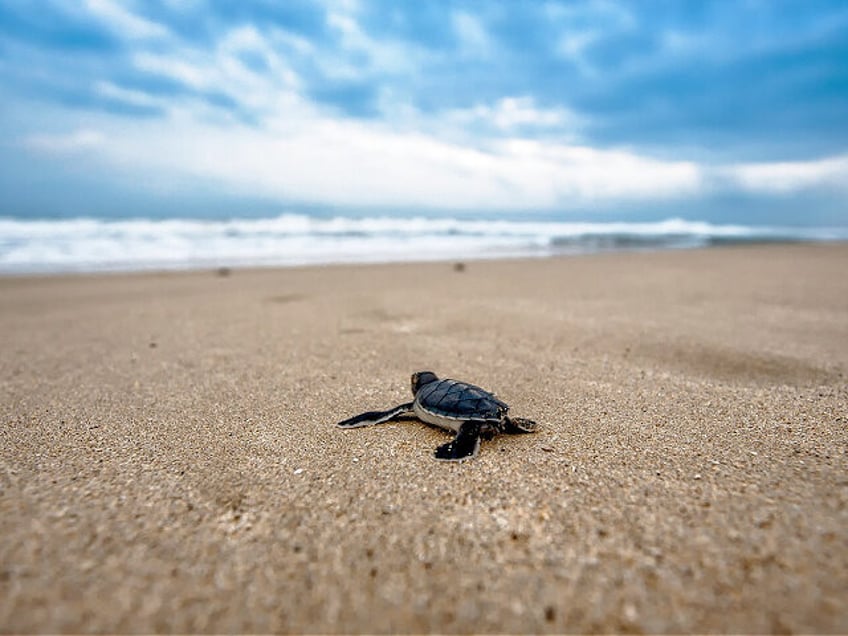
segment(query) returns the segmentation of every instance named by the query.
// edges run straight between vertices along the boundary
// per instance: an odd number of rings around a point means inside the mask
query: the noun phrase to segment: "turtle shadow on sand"
[[[347,429],[363,427],[406,418],[412,416],[426,423],[456,434],[453,440],[436,448],[434,452],[435,459],[442,461],[461,461],[475,457],[478,453],[481,439],[490,439],[496,434],[502,433],[513,434],[536,432],[537,423],[528,419],[508,416],[509,406],[489,392],[474,385],[450,379],[439,379],[433,372],[421,371],[411,375],[411,387],[414,400],[385,411],[369,411],[339,422],[336,426]]]

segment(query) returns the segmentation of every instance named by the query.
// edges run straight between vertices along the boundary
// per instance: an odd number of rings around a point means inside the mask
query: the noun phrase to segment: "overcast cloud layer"
[[[30,216],[179,213],[252,214],[299,208],[396,212],[410,210],[555,213],[563,216],[638,219],[673,215],[707,220],[848,225],[848,5],[841,1],[635,2],[445,2],[347,1],[81,0],[6,0],[0,4],[0,215]]]

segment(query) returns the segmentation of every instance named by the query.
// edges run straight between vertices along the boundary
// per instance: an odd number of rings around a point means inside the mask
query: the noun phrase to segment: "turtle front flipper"
[[[510,434],[532,433],[538,429],[538,425],[535,421],[524,418],[512,418],[508,417],[504,419],[504,432]]]
[[[479,451],[481,430],[479,422],[474,421],[465,421],[460,427],[454,440],[438,447],[434,453],[435,459],[442,461],[460,461],[476,457]]]
[[[379,411],[367,412],[347,419],[337,423],[337,427],[342,428],[356,428],[379,424],[389,421],[411,412],[412,408],[412,402],[397,406],[387,411]]]

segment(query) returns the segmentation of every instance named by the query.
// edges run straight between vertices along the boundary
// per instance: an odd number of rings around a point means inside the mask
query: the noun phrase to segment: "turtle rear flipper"
[[[504,432],[511,434],[530,433],[534,432],[538,429],[538,425],[535,421],[524,418],[516,418],[507,417],[504,421]]]
[[[390,421],[408,413],[412,410],[412,401],[393,408],[387,411],[376,411],[363,413],[339,422],[336,426],[340,428],[355,428],[379,424]]]
[[[434,455],[435,459],[442,461],[460,461],[473,458],[478,454],[480,445],[480,423],[473,421],[466,421],[460,427],[454,440],[440,446],[435,450]]]

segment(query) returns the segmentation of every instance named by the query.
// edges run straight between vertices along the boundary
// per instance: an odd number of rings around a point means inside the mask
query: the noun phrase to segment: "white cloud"
[[[257,117],[276,112],[284,102],[290,106],[299,101],[298,92],[300,79],[274,47],[275,35],[267,37],[253,27],[239,27],[231,30],[222,36],[213,50],[188,48],[172,49],[165,53],[138,52],[131,60],[137,69],[174,80],[196,91],[203,92],[213,92],[229,96],[235,103],[247,108]],[[267,70],[257,71],[249,67],[241,57],[243,53],[251,53],[260,57],[267,66]],[[182,108],[186,105],[172,100],[173,108]]]
[[[210,71],[205,65],[200,66],[184,60],[182,56],[178,57],[171,55],[143,52],[135,55],[133,59],[134,66],[138,69],[149,73],[167,77],[194,89],[201,90],[208,88],[213,84],[214,71]]]
[[[332,54],[323,54],[316,60],[328,77],[360,78],[375,72],[389,74],[406,74],[414,72],[418,67],[424,54],[421,50],[407,43],[390,39],[378,39],[371,36],[362,29],[352,13],[340,11],[330,11],[327,16],[327,25],[339,35],[341,47],[346,53],[359,53],[368,61],[365,65],[356,64]]]
[[[810,161],[738,164],[722,169],[721,174],[747,190],[760,193],[784,194],[815,187],[836,187],[848,191],[848,155],[834,157]]]
[[[315,53],[315,47],[307,38],[278,27],[272,27],[269,32],[269,38],[273,44],[281,46],[301,56],[312,55]]]
[[[89,129],[78,129],[67,133],[51,134],[37,134],[26,137],[22,142],[25,147],[33,150],[50,154],[66,154],[90,150],[104,145],[105,141],[104,135],[97,131]]]
[[[605,0],[590,0],[583,2],[565,4],[551,3],[546,4],[546,12],[549,18],[560,30],[560,36],[555,50],[557,54],[573,63],[580,72],[588,76],[593,76],[598,72],[587,58],[586,52],[596,42],[612,34],[625,32],[634,28],[636,21],[634,17],[624,6]]]
[[[128,9],[125,5],[115,0],[85,0],[86,9],[97,18],[122,35],[129,38],[145,39],[150,38],[160,38],[168,35],[168,30],[162,25],[138,16]]]
[[[145,183],[168,182],[183,174],[188,181],[203,180],[229,192],[341,206],[418,207],[497,210],[568,207],[629,199],[655,199],[696,193],[701,184],[698,166],[685,162],[660,162],[623,151],[609,151],[520,139],[493,141],[483,150],[414,131],[402,132],[381,124],[331,119],[304,105],[301,110],[281,115],[264,129],[206,124],[187,112],[174,112],[167,122],[138,122],[129,127],[115,126],[109,133],[110,143],[101,146],[103,164],[134,174],[145,173]]]
[[[540,141],[514,140],[507,143],[518,169],[524,171],[527,179],[536,179],[541,183],[552,182],[558,194],[557,202],[575,201],[590,203],[607,200],[642,199],[648,200],[691,195],[698,193],[702,187],[701,169],[695,163],[684,161],[663,161],[640,156],[626,150],[605,150],[573,145],[553,144]]]
[[[584,56],[584,51],[601,37],[601,32],[597,30],[592,29],[581,31],[570,30],[563,33],[560,38],[557,47],[557,52],[573,62],[583,69],[589,70],[590,67]]]
[[[471,210],[582,209],[640,201],[685,200],[706,194],[713,189],[741,188],[759,194],[785,194],[823,186],[844,188],[848,181],[848,156],[805,162],[746,164],[706,167],[687,161],[662,161],[621,149],[613,150],[511,136],[490,139],[474,146],[451,140],[434,132],[405,131],[380,123],[334,119],[302,100],[267,120],[264,128],[215,123],[189,104],[173,109],[166,120],[140,120],[129,126],[117,117],[101,120],[96,128],[79,128],[68,133],[32,135],[23,141],[28,150],[58,155],[85,152],[88,158],[95,158],[100,172],[138,183],[141,174],[146,187],[161,189],[178,184],[204,183],[223,192],[337,206],[467,209]]]
[[[217,47],[214,65],[218,72],[214,80],[221,91],[230,93],[238,101],[250,101],[248,96],[255,92],[262,92],[263,87],[285,87],[292,90],[300,86],[300,79],[283,57],[278,53],[273,41],[253,27],[249,26],[237,28],[228,32]],[[246,52],[256,54],[264,61],[269,70],[259,73],[247,67],[238,56]],[[295,40],[286,43],[296,47],[300,44]]]
[[[453,13],[452,18],[452,26],[461,43],[463,52],[471,56],[480,57],[486,57],[491,52],[491,42],[488,34],[478,18],[467,12],[458,11]]]
[[[579,116],[562,107],[554,108],[541,108],[537,106],[534,99],[528,96],[506,97],[499,100],[492,105],[479,105],[472,108],[450,111],[447,116],[448,120],[461,124],[481,124],[488,125],[503,131],[512,131],[518,127],[539,128],[560,128],[570,135],[580,126]]]
[[[94,88],[94,92],[99,95],[129,105],[141,107],[158,107],[163,105],[162,100],[158,99],[153,96],[141,91],[128,89],[118,86],[113,83],[104,81],[95,82]]]

